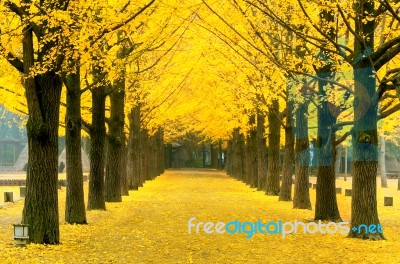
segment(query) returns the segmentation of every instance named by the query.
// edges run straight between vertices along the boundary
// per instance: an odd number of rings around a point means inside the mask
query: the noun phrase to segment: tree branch
[[[144,6],[142,8],[127,19],[124,21],[118,24],[113,26],[114,27],[104,29],[103,31],[99,33],[97,37],[92,41],[92,45],[93,44],[103,37],[106,34],[114,31],[126,25],[136,18],[138,16],[141,14],[155,2],[155,0],[152,0]]]
[[[383,119],[400,110],[400,103],[395,106],[388,110],[387,110],[379,115],[378,116],[378,120]]]
[[[352,131],[349,131],[347,132],[339,138],[339,139],[334,142],[334,146],[336,149],[336,145],[337,146],[346,140],[349,135],[351,135]]]
[[[82,129],[90,135],[91,134],[92,126],[91,124],[82,119],[81,118],[82,125]]]
[[[395,39],[397,42],[392,45],[391,49],[389,49],[380,56],[375,60],[373,60],[375,70],[377,71],[388,62],[394,58],[394,57],[400,53],[400,37],[399,37]],[[372,56],[374,55],[373,53]]]

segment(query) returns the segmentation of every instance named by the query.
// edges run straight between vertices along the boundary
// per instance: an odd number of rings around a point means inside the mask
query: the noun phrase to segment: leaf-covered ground
[[[122,203],[107,203],[107,211],[87,211],[89,224],[81,226],[64,224],[65,189],[59,191],[61,230],[61,245],[55,246],[36,245],[32,244],[24,248],[15,247],[12,238],[12,223],[20,222],[23,200],[0,208],[0,263],[386,263],[400,263],[400,191],[395,190],[395,180],[390,180],[391,188],[378,191],[378,207],[380,219],[387,241],[368,241],[346,238],[346,235],[332,234],[292,234],[283,239],[280,235],[258,234],[247,240],[244,234],[188,234],[188,220],[192,217],[196,217],[196,221],[228,222],[237,219],[242,222],[261,220],[265,223],[271,221],[308,221],[312,219],[314,212],[306,210],[293,210],[291,202],[278,202],[276,197],[267,196],[221,173],[209,171],[183,171],[176,170],[167,172],[153,181],[147,183],[138,191],[130,192],[130,197],[124,197]],[[349,221],[351,198],[339,194],[338,199],[341,215],[344,221]],[[394,207],[383,207],[383,199],[385,195],[394,195]],[[351,186],[351,181],[338,180],[337,186]],[[312,203],[315,204],[315,190],[311,190]]]

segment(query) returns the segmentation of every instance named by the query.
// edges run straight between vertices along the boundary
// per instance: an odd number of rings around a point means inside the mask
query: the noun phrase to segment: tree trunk
[[[144,182],[149,179],[149,157],[148,150],[149,148],[148,143],[149,139],[148,130],[146,129],[141,129],[140,134],[139,140],[140,148],[140,170],[139,187],[142,187]]]
[[[245,161],[246,157],[245,148],[245,143],[244,134],[242,133],[240,133],[238,137],[237,155],[238,157],[238,178],[243,181],[244,181],[245,175]]]
[[[379,139],[380,141],[380,153],[379,162],[381,181],[381,187],[383,188],[388,188],[387,181],[386,165],[385,158],[386,153],[385,148],[385,139],[382,135]]]
[[[397,190],[400,190],[400,158],[397,158],[397,162],[398,172],[398,186]]]
[[[293,128],[291,124],[291,118],[290,109],[291,108],[287,107],[285,133],[285,145],[284,160],[283,171],[282,182],[279,195],[279,201],[292,201],[291,195],[292,177],[293,173],[294,153],[294,145]]]
[[[344,181],[347,181],[348,169],[348,148],[346,145],[345,152],[345,170]]]
[[[238,138],[239,132],[238,134],[238,129],[234,129],[233,133],[232,142],[231,152],[230,159],[231,163],[230,163],[232,168],[231,169],[231,175],[232,177],[237,179],[238,177],[239,158],[238,157]]]
[[[129,135],[128,158],[128,184],[130,190],[137,190],[140,185],[141,178],[140,175],[140,170],[141,166],[140,159],[140,144],[139,140],[140,134],[140,106],[136,106],[131,109],[129,116]]]
[[[295,182],[294,196],[293,203],[293,207],[299,209],[307,209],[311,210],[312,208],[309,195],[309,178],[308,173],[310,161],[309,141],[308,136],[308,122],[307,118],[308,108],[308,103],[299,103],[298,108],[295,113],[296,130],[295,133],[296,137],[295,142],[296,143],[295,150],[296,167]]]
[[[126,144],[125,146],[124,144],[122,153],[122,158],[121,163],[122,161],[121,178],[121,195],[124,196],[129,196],[129,191],[127,173],[127,168],[128,148]]]
[[[338,179],[340,178],[341,159],[342,157],[342,147],[343,146],[339,145],[336,147],[335,164],[335,178]]]
[[[258,110],[257,115],[257,175],[258,179],[257,186],[257,190],[265,190],[267,168],[266,163],[266,140],[264,135],[265,133],[265,115],[261,113]]]
[[[29,115],[27,124],[28,146],[28,163],[26,183],[26,194],[22,218],[22,223],[29,224],[30,228],[29,237],[31,242],[45,244],[59,244],[59,222],[58,199],[58,142],[59,108],[61,95],[62,85],[61,79],[57,73],[51,71],[32,77],[31,69],[34,65],[34,48],[32,32],[31,28],[23,28],[23,62],[24,74],[26,78],[24,81]],[[42,54],[37,58],[40,62],[44,60],[43,56],[49,52],[46,47],[42,47]]]
[[[234,131],[234,135],[232,148],[234,160],[232,160],[233,170],[233,177],[239,180],[243,180],[244,176],[245,155],[244,142],[244,135],[240,132],[238,128],[237,127]]]
[[[339,211],[337,204],[336,193],[335,177],[334,166],[318,166],[317,169],[317,196],[315,208],[315,220],[327,221],[342,222]]]
[[[335,110],[335,105],[331,104],[327,99],[327,90],[328,82],[324,80],[333,79],[333,74],[330,72],[322,72],[323,69],[319,71],[318,76],[322,79],[318,81],[318,92],[322,99],[319,102],[317,112],[318,110],[318,132],[315,149],[315,153],[317,164],[317,186],[316,191],[315,220],[337,221],[341,221],[341,219],[337,204],[335,183],[336,179],[335,174],[335,132],[331,129],[336,123],[338,114]]]
[[[211,168],[218,169],[218,150],[212,143],[211,146]]]
[[[67,187],[66,196],[65,221],[71,224],[87,224],[84,198],[83,181],[81,143],[81,105],[80,70],[78,66],[75,73],[69,73],[65,79],[65,83],[67,95],[66,118],[65,122],[66,132],[65,139],[66,143],[66,171]]]
[[[246,153],[245,166],[245,183],[249,185],[254,188],[256,185],[254,182],[257,171],[257,167],[254,167],[254,162],[256,159],[257,152],[256,151],[256,141],[255,143],[256,137],[255,120],[255,116],[254,114],[249,116],[249,124],[250,128],[246,139],[245,149]]]
[[[161,128],[159,128],[156,133],[155,136],[155,152],[154,154],[156,157],[155,171],[155,175],[156,177],[163,173],[163,169],[164,159],[162,154],[163,146],[163,132]]]
[[[105,210],[104,187],[104,149],[106,132],[105,123],[105,87],[101,86],[92,89],[92,124],[90,130],[91,143],[90,154],[90,166],[89,185],[88,206],[88,210]]]
[[[360,102],[361,106],[355,106],[355,123],[353,129],[352,141],[353,145],[353,162],[352,201],[352,210],[351,227],[357,227],[363,224],[368,226],[372,224],[378,225],[379,221],[377,209],[376,189],[377,163],[378,158],[377,147],[378,143],[377,132],[377,102],[369,99],[373,96],[375,88],[375,80],[372,68],[355,69],[355,102]],[[384,238],[383,233],[371,234],[362,229],[360,233],[351,229],[349,236],[358,238],[378,240]]]
[[[108,144],[107,155],[107,163],[105,175],[105,202],[122,202],[121,191],[122,168],[123,148],[125,144],[124,139],[125,139],[124,132],[124,110],[125,88],[125,77],[121,76],[115,83],[109,96],[110,98],[110,117],[108,123],[109,131],[107,137]]]
[[[365,21],[366,17],[374,13],[374,2],[366,1],[358,1],[353,4],[355,15],[355,31],[362,39],[354,38],[354,54],[357,59],[353,64],[354,71],[354,125],[352,133],[353,155],[353,167],[351,223],[351,227],[357,227],[363,224],[368,226],[372,224],[379,225],[379,221],[377,209],[376,188],[377,164],[378,158],[377,147],[378,143],[377,128],[378,98],[376,91],[376,81],[375,70],[371,67],[369,58],[365,58],[366,49],[374,50],[374,40],[375,20],[371,20]],[[366,238],[379,240],[384,238],[383,233],[378,233],[373,234],[363,229],[359,231],[351,229],[349,237]]]
[[[227,151],[226,168],[227,173],[229,176],[233,176],[233,170],[232,166],[233,154],[232,147],[233,149],[233,139],[229,140],[228,139],[227,147]]]
[[[281,121],[279,115],[279,100],[273,100],[272,105],[269,110],[268,117],[269,128],[268,143],[268,164],[266,184],[266,195],[279,195],[279,166],[280,160],[279,156],[280,144],[280,131]]]
[[[172,144],[168,143],[165,148],[165,168],[167,169],[172,168]]]
[[[28,102],[30,96],[37,96],[39,105],[34,109],[28,104],[29,116],[27,125],[28,143],[28,166],[26,186],[27,190],[23,212],[23,217],[22,222],[30,225],[29,232],[30,241],[34,243],[49,244],[59,244],[59,223],[58,200],[58,139],[59,109],[62,85],[60,77],[55,72],[48,72],[35,78],[35,88],[38,92],[27,97]],[[34,116],[30,113],[38,111],[42,117],[42,122],[38,123]],[[27,94],[33,91],[27,88]]]
[[[258,179],[257,172],[258,174],[257,155],[257,130],[255,129],[250,129],[249,144],[248,148],[249,146],[248,158],[250,161],[249,165],[250,165],[249,169],[251,172],[250,171],[250,176],[249,183],[252,188],[257,188]]]
[[[227,155],[223,156],[224,154],[224,150],[223,152],[222,147],[221,138],[218,143],[218,168],[219,170],[223,170],[224,169],[224,165],[226,162],[225,163],[226,156]]]
[[[155,134],[150,137],[149,147],[150,146],[149,158],[150,160],[149,166],[150,170],[150,179],[153,180],[157,175],[158,162],[157,147],[157,134]]]

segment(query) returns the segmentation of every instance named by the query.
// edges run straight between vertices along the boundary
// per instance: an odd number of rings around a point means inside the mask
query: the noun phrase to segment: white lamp
[[[16,240],[16,245],[26,245],[29,239],[29,235],[28,231],[29,225],[27,224],[14,224],[14,240]]]

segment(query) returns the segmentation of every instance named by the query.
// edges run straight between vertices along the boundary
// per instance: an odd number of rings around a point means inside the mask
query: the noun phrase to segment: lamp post
[[[14,238],[16,245],[21,246],[22,246],[26,245],[29,239],[29,235],[28,231],[29,225],[27,224],[14,224]]]

